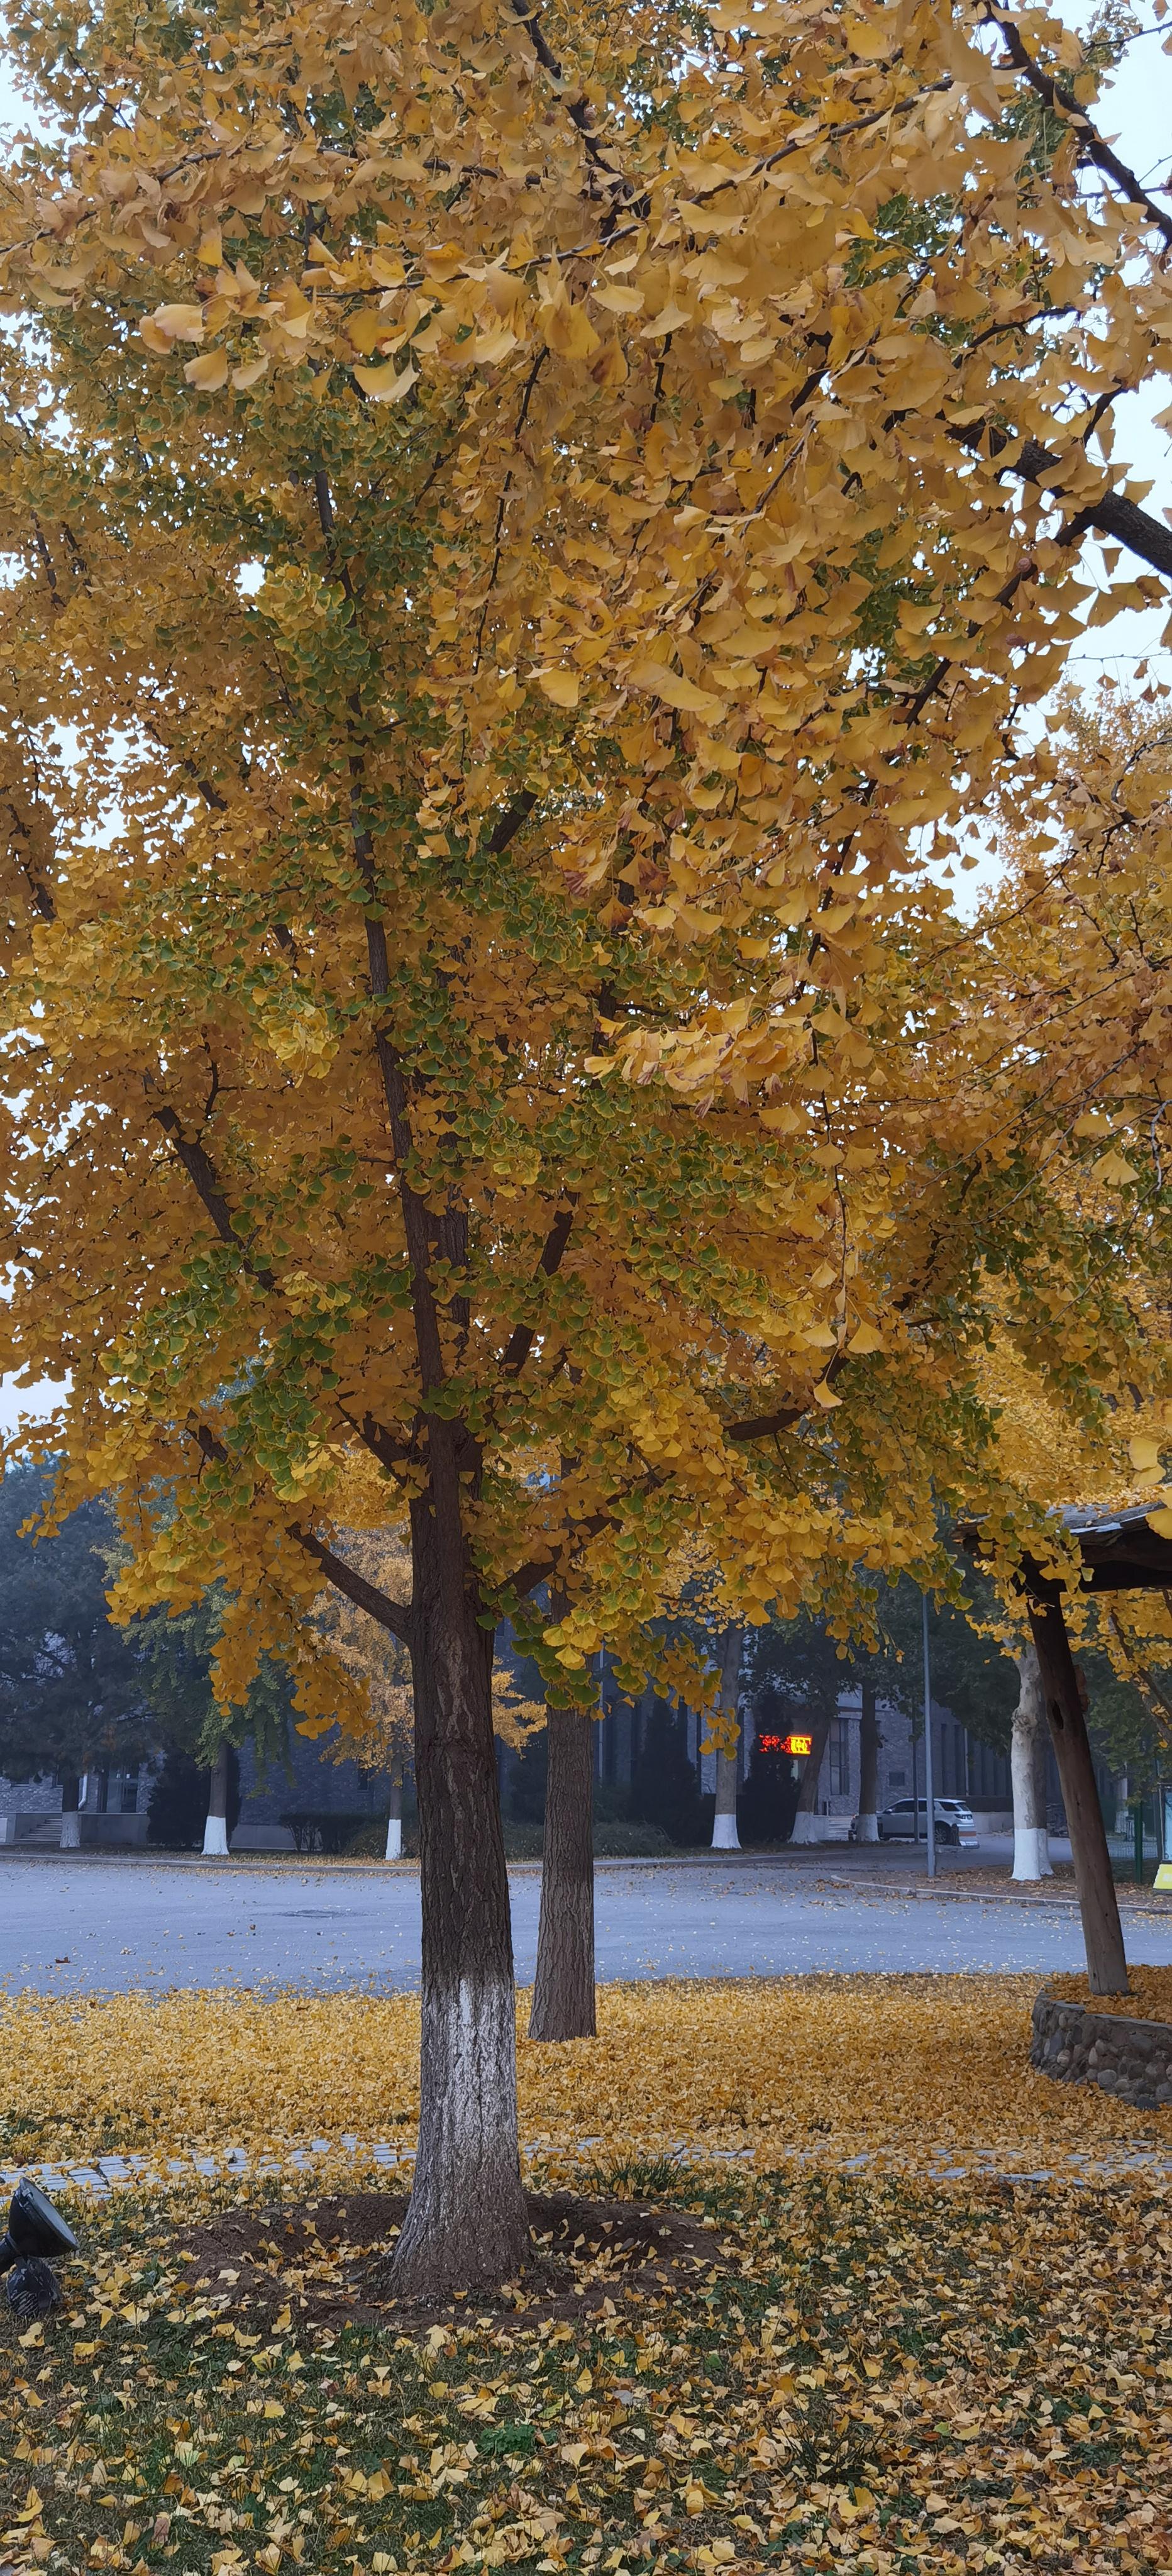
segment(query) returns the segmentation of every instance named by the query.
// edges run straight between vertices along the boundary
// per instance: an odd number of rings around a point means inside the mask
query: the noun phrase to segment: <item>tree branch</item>
[[[284,1525],[301,1548],[314,1559],[330,1582],[379,1623],[410,1647],[413,1637],[412,1608],[390,1598],[355,1571],[345,1560],[298,1522]],[[205,1422],[193,1425],[193,1435],[202,1455],[211,1463],[228,1466],[233,1463],[225,1445]]]
[[[322,1541],[297,1523],[290,1523],[290,1533],[321,1568],[331,1583],[377,1622],[410,1647],[413,1637],[412,1609],[391,1598],[366,1580]]]
[[[808,1402],[780,1408],[771,1413],[744,1419],[723,1425],[725,1437],[740,1442],[766,1437],[792,1427],[811,1411],[814,1400],[813,1392]],[[840,1346],[832,1355],[818,1385],[829,1387],[850,1356],[844,1344]]]
[[[1037,63],[1029,52],[1014,21],[991,0],[986,0],[985,21],[997,28],[1005,43],[1008,59],[1052,112],[1065,116],[1078,137],[1083,154],[1117,185],[1130,205],[1141,207],[1159,230],[1166,244],[1172,248],[1172,218],[1156,206],[1138,179],[1100,135],[1094,124],[1070,91]]]
[[[501,816],[486,845],[491,855],[502,855],[534,809],[538,801],[536,792],[525,790],[518,795]]]
[[[569,1204],[558,1212],[544,1244],[538,1266],[539,1272],[549,1279],[556,1275],[571,1235],[577,1204],[576,1194]],[[520,1370],[528,1356],[536,1336],[536,1328],[519,1324],[515,1327],[501,1356],[500,1367],[514,1373]]]
[[[256,1283],[268,1293],[279,1293],[279,1284],[273,1272],[266,1266],[257,1262],[233,1223],[230,1205],[219,1183],[215,1168],[203,1147],[185,1137],[177,1114],[169,1106],[151,1110],[152,1117],[166,1135],[175,1155],[187,1173],[221,1240],[233,1248]],[[146,1077],[149,1086],[153,1077]]]

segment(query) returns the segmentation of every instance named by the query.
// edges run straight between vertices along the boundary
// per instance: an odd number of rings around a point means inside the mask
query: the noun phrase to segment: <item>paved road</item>
[[[14,1854],[0,1862],[0,1988],[55,1993],[278,1983],[319,1991],[369,1984],[376,1989],[412,1988],[419,1976],[419,1895],[414,1872],[334,1871],[291,1862],[254,1868],[157,1865],[145,1860],[22,1860]],[[601,1980],[671,1976],[746,1976],[824,1970],[1048,1970],[1083,1965],[1078,1917],[1070,1903],[898,1896],[829,1886],[820,1866],[712,1862],[705,1867],[627,1864],[600,1869],[597,1892],[598,1973]],[[533,1974],[540,1888],[536,1869],[513,1872],[512,1899],[518,1975],[526,1983]],[[1128,1953],[1138,1962],[1172,1964],[1172,1914],[1128,1917]]]

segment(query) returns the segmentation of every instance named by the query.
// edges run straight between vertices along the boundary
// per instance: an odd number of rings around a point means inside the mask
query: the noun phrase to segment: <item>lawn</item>
[[[0,2324],[1,2555],[14,2565],[220,2576],[295,2568],[356,2576],[518,2564],[537,2572],[862,2567],[883,2576],[930,2569],[1168,2570],[1172,2364],[1165,2357],[1172,2264],[1172,2189],[1149,2172],[1072,2183],[1069,2156],[1116,2163],[1139,2140],[1172,2160],[1172,2123],[1034,2076],[1024,2064],[1031,1985],[1015,1980],[863,1980],[605,1991],[599,2042],[521,2054],[528,2180],[660,2201],[685,2248],[671,2276],[623,2257],[613,2211],[502,2303],[469,2302],[428,2323],[388,2308],[367,2249],[396,2213],[354,2186],[395,2181],[331,2154],[308,2181],[295,2171],[70,2204],[84,2242],[61,2316],[24,2334]],[[401,2000],[190,1997],[8,2007],[0,2015],[2,2101],[35,2153],[91,2153],[100,2138],[287,2148],[298,2137],[411,2137],[413,2013]],[[1030,2160],[1050,2160],[1051,2180],[1017,2180]],[[979,2172],[976,2149],[995,2150],[1003,2173]],[[754,2158],[720,2165],[716,2150],[749,2146]]]

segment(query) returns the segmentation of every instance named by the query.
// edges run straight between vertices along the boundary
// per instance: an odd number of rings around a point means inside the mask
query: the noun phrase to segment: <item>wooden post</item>
[[[1038,1659],[1047,1717],[1054,1746],[1072,1850],[1091,1991],[1100,1995],[1129,1992],[1124,1944],[1106,1834],[1095,1780],[1091,1751],[1065,1621],[1059,1601],[1043,1604],[1030,1603],[1030,1624]]]

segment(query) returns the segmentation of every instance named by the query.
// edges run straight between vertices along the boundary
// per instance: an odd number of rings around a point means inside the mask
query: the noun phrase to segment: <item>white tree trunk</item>
[[[716,1793],[712,1841],[713,1850],[736,1850],[740,1848],[737,1826],[737,1753],[718,1750],[716,1758]],[[740,1625],[730,1625],[724,1632],[721,1642],[721,1670],[720,1703],[722,1711],[735,1717],[737,1711],[743,1635]]]
[[[64,1850],[80,1849],[79,1809],[83,1792],[83,1784],[76,1775],[64,1775],[62,1782],[62,1811],[59,1847]]]
[[[1011,1767],[1014,1822],[1014,1862],[1012,1876],[1015,1881],[1034,1883],[1053,1873],[1049,1854],[1045,1796],[1045,1723],[1044,1698],[1037,1653],[1031,1644],[1018,1655],[1020,1694],[1012,1730]]]
[[[228,1857],[227,1810],[229,1772],[229,1752],[226,1740],[221,1746],[212,1772],[209,1808],[205,1826],[203,1853],[205,1857]]]
[[[877,1843],[879,1839],[876,1813],[860,1810],[856,1823],[856,1842],[861,1843]]]
[[[1129,1778],[1125,1772],[1117,1780],[1115,1793],[1116,1809],[1114,1828],[1115,1834],[1121,1838],[1130,1838],[1133,1830],[1132,1819],[1128,1803],[1129,1795]]]
[[[399,1860],[402,1856],[402,1804],[403,1770],[400,1763],[395,1765],[391,1775],[390,1800],[385,1857],[386,1861]]]

